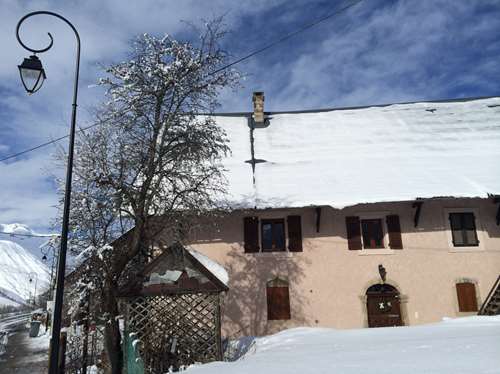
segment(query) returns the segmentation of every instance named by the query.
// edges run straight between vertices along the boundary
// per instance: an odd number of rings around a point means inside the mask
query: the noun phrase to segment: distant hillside
[[[49,287],[50,275],[47,266],[40,261],[20,245],[10,241],[0,240],[0,305],[5,305],[24,304],[29,298],[33,298],[34,292],[38,295]]]

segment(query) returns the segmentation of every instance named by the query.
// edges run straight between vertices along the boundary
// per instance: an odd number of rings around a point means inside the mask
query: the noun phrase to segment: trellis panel
[[[188,365],[198,362],[203,363],[221,359],[220,314],[219,293],[186,293],[154,296],[139,296],[125,299],[126,318],[127,330],[136,333],[141,342],[140,353],[148,373],[165,373],[171,367],[175,370],[184,365]]]

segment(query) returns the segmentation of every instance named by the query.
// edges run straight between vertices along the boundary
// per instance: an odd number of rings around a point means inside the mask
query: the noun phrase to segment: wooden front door
[[[401,315],[399,295],[398,291],[392,286],[384,284],[379,284],[370,287],[366,293],[367,299],[368,327],[384,327],[401,326],[403,325]]]

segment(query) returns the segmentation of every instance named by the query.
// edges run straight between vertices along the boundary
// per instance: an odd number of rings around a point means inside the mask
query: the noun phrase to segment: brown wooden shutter
[[[359,217],[355,216],[347,216],[346,219],[346,228],[347,232],[348,246],[349,250],[362,250],[361,234],[360,223]]]
[[[389,240],[389,245],[391,249],[403,249],[403,246],[401,232],[399,216],[397,215],[388,215],[386,218],[388,232]]]
[[[289,244],[288,249],[292,252],[302,252],[303,248],[302,243],[301,216],[297,215],[287,216],[288,230],[288,236]]]
[[[477,312],[478,308],[475,287],[474,283],[470,283],[457,283],[456,286],[459,309],[460,312]]]
[[[289,289],[288,287],[269,287],[269,285],[266,289],[267,297],[267,302],[268,320],[287,320],[291,318],[290,310]]]
[[[259,252],[258,235],[258,217],[244,217],[244,249],[246,253],[250,253]]]

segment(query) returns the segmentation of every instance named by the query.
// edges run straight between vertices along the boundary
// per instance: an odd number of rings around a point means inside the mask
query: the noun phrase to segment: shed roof
[[[228,287],[224,281],[219,278],[223,269],[220,265],[216,266],[209,266],[206,261],[200,261],[198,252],[193,255],[192,250],[189,250],[179,243],[174,243],[153,260],[145,266],[141,273],[142,284],[134,284],[127,286],[119,292],[124,296],[172,294],[180,293],[203,292],[218,292],[227,291]],[[209,261],[213,261],[206,258]]]
[[[228,134],[232,154],[224,160],[229,187],[229,197],[234,208],[263,208],[317,206],[328,205],[339,208],[363,203],[393,201],[402,201],[443,196],[460,197],[486,197],[500,192],[500,177],[498,162],[500,154],[500,97],[465,100],[397,104],[381,106],[284,113],[267,113],[269,126],[251,128],[251,113],[215,116],[215,120]]]

